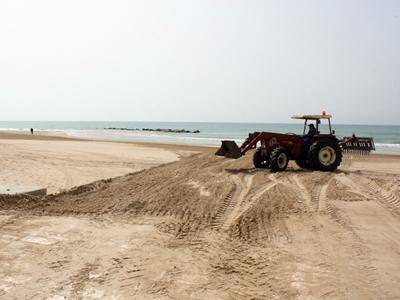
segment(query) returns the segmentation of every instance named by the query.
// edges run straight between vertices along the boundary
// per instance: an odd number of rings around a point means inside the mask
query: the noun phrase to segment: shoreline
[[[61,131],[54,132],[42,131],[37,131],[32,135],[26,132],[12,131],[4,131],[0,130],[0,140],[38,140],[47,141],[45,140],[54,141],[74,141],[95,142],[99,142],[123,144],[131,144],[149,147],[154,148],[162,148],[172,150],[196,151],[200,152],[207,151],[212,151],[218,148],[214,146],[200,145],[194,145],[174,143],[145,142],[137,141],[127,141],[104,139],[88,138],[84,138],[72,136],[66,134]]]

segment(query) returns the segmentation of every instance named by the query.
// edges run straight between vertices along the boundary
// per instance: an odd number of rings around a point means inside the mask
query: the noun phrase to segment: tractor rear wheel
[[[284,171],[287,167],[289,160],[289,154],[286,148],[282,147],[278,147],[272,151],[270,158],[270,168],[272,172]]]
[[[324,139],[316,141],[310,148],[309,153],[309,160],[312,166],[315,170],[326,171],[333,171],[337,169],[341,163],[342,159],[342,151],[337,141],[332,139]]]
[[[262,155],[262,153],[261,148],[257,148],[254,153],[253,156],[253,163],[256,169],[257,168],[267,168],[269,164],[269,159]]]

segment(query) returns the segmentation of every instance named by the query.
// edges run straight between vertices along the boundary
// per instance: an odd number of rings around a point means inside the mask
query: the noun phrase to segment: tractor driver
[[[315,135],[317,132],[316,128],[315,128],[314,124],[309,124],[308,127],[309,127],[309,131],[308,132],[305,136],[305,138],[312,139]]]
[[[308,133],[303,137],[304,139],[304,143],[303,145],[304,149],[306,152],[307,153],[312,143],[314,137],[317,133],[317,131],[314,125],[315,124],[310,124],[308,125],[309,129]]]

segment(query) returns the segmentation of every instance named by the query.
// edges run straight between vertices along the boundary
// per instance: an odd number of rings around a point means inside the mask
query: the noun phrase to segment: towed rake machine
[[[375,150],[373,138],[369,137],[356,137],[354,134],[350,137],[345,137],[339,141],[335,135],[335,130],[332,130],[331,123],[332,116],[324,112],[320,115],[304,115],[294,116],[291,118],[304,120],[304,129],[302,135],[291,133],[284,134],[269,132],[258,132],[250,133],[248,137],[240,147],[233,141],[222,141],[221,147],[215,154],[219,156],[236,159],[245,155],[250,149],[255,149],[253,156],[253,163],[256,168],[269,168],[273,172],[284,171],[287,167],[289,160],[295,160],[299,167],[323,171],[334,171],[340,166],[342,159],[343,153],[348,153],[362,155],[366,155]],[[319,132],[321,120],[326,120],[328,123],[329,132],[323,133]],[[311,130],[306,134],[307,124]],[[307,123],[311,120],[311,124]]]
[[[358,155],[366,155],[370,154],[370,152],[375,150],[375,146],[374,143],[373,138],[369,137],[356,137],[354,133],[351,137],[345,137],[339,141],[339,143],[342,149],[343,153],[353,154]]]

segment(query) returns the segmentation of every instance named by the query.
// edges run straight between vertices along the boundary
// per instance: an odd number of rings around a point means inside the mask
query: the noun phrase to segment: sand
[[[147,168],[177,160],[180,155],[185,155],[184,151],[170,150],[134,144],[79,140],[62,137],[38,135],[33,136],[18,134],[2,133],[0,137],[0,170],[0,186],[6,187],[23,186],[34,186],[47,188],[49,193],[54,193],[101,179],[115,177],[142,170]]]
[[[395,299],[400,297],[400,168],[400,158],[395,156],[347,157],[339,170],[332,173],[300,170],[292,163],[286,172],[272,174],[266,170],[255,169],[251,163],[251,154],[236,161],[222,158],[200,149],[197,153],[134,173],[107,180],[102,180],[46,197],[0,197],[0,297],[6,299],[22,298],[77,299],[339,299]]]

